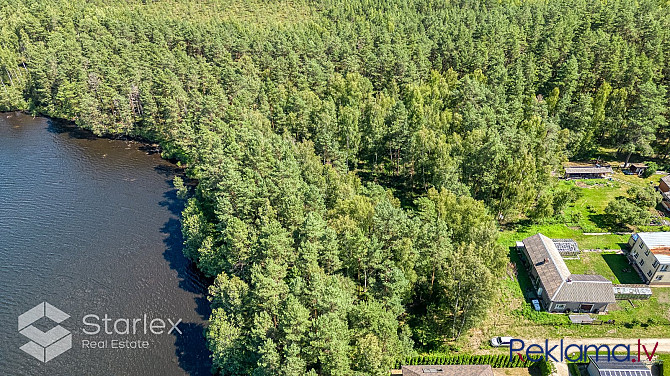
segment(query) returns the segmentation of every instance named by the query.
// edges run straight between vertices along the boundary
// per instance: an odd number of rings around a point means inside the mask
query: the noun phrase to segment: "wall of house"
[[[573,312],[581,312],[580,308],[582,304],[593,304],[592,312],[602,312],[606,311],[608,307],[608,303],[600,303],[578,302],[552,302],[548,310],[549,312],[560,313],[568,311]],[[564,305],[564,308],[559,308],[558,305]]]
[[[670,285],[670,265],[660,264],[655,273],[653,277],[649,283],[651,285]],[[665,269],[665,271],[662,270]]]
[[[659,190],[663,191],[661,192],[666,192],[670,191],[670,186],[668,186],[662,179],[659,184]]]
[[[638,237],[635,241],[630,250],[631,255],[635,261],[637,266],[644,276],[645,282],[649,283],[654,281],[656,271],[660,265],[656,264],[657,260],[653,253],[649,250],[640,237]],[[663,276],[663,280],[670,277]]]
[[[593,304],[593,307],[590,312],[603,312],[607,311],[607,306],[610,304],[605,303],[573,302],[553,302],[551,305],[551,310],[548,312],[555,312],[557,313],[570,311],[571,312],[581,312],[580,308],[582,304]],[[559,308],[557,307],[562,304],[566,306],[563,308]]]

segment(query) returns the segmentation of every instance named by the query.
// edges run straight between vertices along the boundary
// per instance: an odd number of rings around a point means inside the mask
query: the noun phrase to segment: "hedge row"
[[[404,365],[483,365],[487,364],[495,368],[527,368],[536,363],[531,361],[523,354],[521,358],[515,355],[512,360],[508,355],[464,355],[442,356],[424,355],[426,356],[419,356],[407,357],[406,359],[396,361],[396,369],[400,368]]]

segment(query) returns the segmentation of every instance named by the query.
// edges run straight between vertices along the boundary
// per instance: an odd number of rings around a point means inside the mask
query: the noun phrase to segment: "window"
[[[562,310],[565,309],[566,304],[556,304],[554,307],[554,309],[558,310]]]
[[[667,265],[662,265],[660,271],[664,272],[667,271],[669,266]]]
[[[643,243],[641,241],[639,244],[639,248],[642,248],[643,247]]]
[[[663,275],[658,275],[656,278],[657,281],[659,281],[663,279]]]
[[[634,257],[636,260],[639,256],[639,254],[638,253],[634,253]]]
[[[659,264],[658,260],[655,260],[652,265],[655,269]]]
[[[645,254],[647,257],[650,253],[650,250],[648,249],[645,250]]]
[[[645,262],[643,258],[641,261],[640,259],[639,265],[642,266],[643,266]]]
[[[652,270],[649,270],[647,274],[650,278],[651,277],[653,273]]]

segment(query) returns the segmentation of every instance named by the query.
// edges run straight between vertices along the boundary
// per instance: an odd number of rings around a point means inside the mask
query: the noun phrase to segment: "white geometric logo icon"
[[[18,329],[20,333],[31,340],[19,348],[42,362],[47,362],[68,350],[72,347],[72,335],[68,330],[58,325],[45,332],[31,325],[45,316],[58,324],[70,317],[70,316],[62,311],[46,302],[42,302],[33,308],[22,314],[18,318]]]

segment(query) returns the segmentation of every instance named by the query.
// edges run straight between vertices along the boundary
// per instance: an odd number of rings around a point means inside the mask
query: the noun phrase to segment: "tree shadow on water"
[[[179,283],[179,287],[183,290],[193,294],[196,305],[195,311],[203,321],[207,320],[211,312],[209,303],[206,298],[207,288],[211,283],[183,253],[183,240],[179,218],[184,207],[184,202],[176,196],[176,190],[171,186],[171,178],[165,181],[170,183],[171,189],[164,193],[164,200],[160,202],[161,206],[166,207],[173,215],[163,226],[161,231],[167,235],[164,241],[165,245],[164,257],[171,269],[177,271]],[[210,375],[212,365],[204,334],[204,325],[200,323],[183,322],[178,325],[183,334],[175,333],[175,353],[179,360],[180,367],[187,373],[191,375]]]
[[[88,130],[77,127],[74,123],[68,121],[57,119],[47,118],[47,131],[51,133],[58,134],[67,134],[68,137],[76,139],[87,140],[96,140],[101,138],[97,136],[92,132]]]
[[[190,375],[211,375],[211,369],[212,365],[208,350],[204,336],[204,325],[193,323],[180,323],[178,326],[182,333],[174,333],[175,337],[175,344],[176,348],[175,352],[179,360],[180,367]]]

